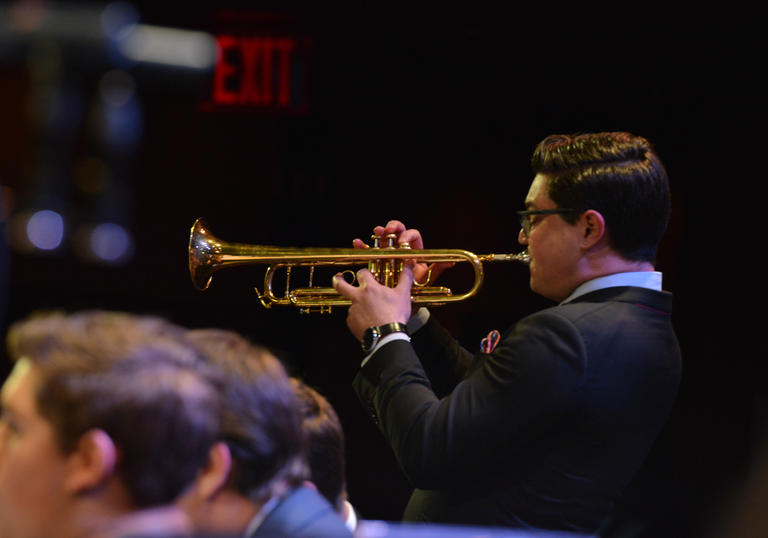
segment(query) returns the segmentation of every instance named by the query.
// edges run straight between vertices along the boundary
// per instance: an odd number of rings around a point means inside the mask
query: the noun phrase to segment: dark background
[[[348,246],[353,237],[367,238],[373,226],[395,217],[422,231],[429,248],[464,248],[478,253],[518,251],[515,210],[520,208],[531,179],[528,161],[535,144],[548,134],[624,129],[652,140],[667,167],[673,190],[673,216],[657,260],[667,289],[675,293],[674,321],[684,355],[684,373],[678,406],[647,464],[622,500],[620,513],[630,536],[702,536],[737,497],[757,455],[763,420],[766,345],[758,332],[761,315],[747,309],[760,301],[765,261],[760,195],[762,166],[758,134],[763,62],[757,50],[759,30],[750,2],[707,2],[514,5],[498,2],[451,4],[417,2],[385,6],[372,3],[315,2],[187,3],[183,11],[147,2],[135,4],[144,23],[220,32],[237,19],[239,32],[274,30],[310,39],[307,68],[308,108],[300,111],[209,108],[211,76],[135,67],[142,136],[124,169],[131,172],[122,212],[135,238],[135,255],[122,266],[106,266],[80,261],[66,248],[45,257],[4,250],[4,326],[41,308],[101,308],[162,315],[189,327],[215,326],[235,329],[272,349],[290,369],[326,395],[338,410],[347,433],[349,498],[366,518],[397,520],[411,490],[380,434],[364,415],[349,386],[362,358],[357,342],[347,333],[343,308],[330,315],[303,316],[290,309],[263,310],[252,288],[261,285],[263,267],[238,268],[218,273],[207,293],[194,291],[186,267],[187,232],[195,217],[206,216],[214,233],[226,241],[293,246]],[[0,54],[0,185],[6,186],[8,213],[13,215],[33,187],[41,140],[31,114],[36,82],[23,58]],[[478,298],[432,311],[472,349],[490,328],[502,328],[548,303],[529,292],[525,268],[493,264]],[[76,53],[67,61],[68,78],[87,102],[104,67]],[[59,163],[66,178],[76,157],[90,152],[85,121]],[[87,206],[74,186],[61,189],[73,214]]]

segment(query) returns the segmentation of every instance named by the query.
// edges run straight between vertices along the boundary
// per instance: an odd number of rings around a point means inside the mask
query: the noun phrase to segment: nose
[[[521,227],[519,231],[518,238],[518,242],[522,245],[528,245],[528,237],[525,233],[522,227]]]

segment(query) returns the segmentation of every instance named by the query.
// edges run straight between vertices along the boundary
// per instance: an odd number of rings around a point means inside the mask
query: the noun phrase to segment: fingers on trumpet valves
[[[383,236],[385,243],[385,244],[383,248],[392,249],[396,248],[397,234],[393,233],[390,233]]]
[[[401,221],[397,220],[389,220],[385,226],[378,226],[374,227],[374,234],[377,235],[395,234],[398,235],[407,229]]]
[[[406,230],[404,225],[399,221],[390,221],[385,227],[381,226],[374,227],[374,233],[371,237],[372,244],[370,247],[358,239],[353,240],[353,247],[358,248],[367,248],[387,250],[402,249],[412,249],[411,238],[415,239],[420,243],[420,233],[415,230]],[[399,275],[403,268],[404,259],[387,259],[383,252],[381,258],[368,260],[368,270],[375,281],[388,287],[395,287],[399,281]],[[361,283],[359,276],[357,281]]]
[[[411,248],[422,249],[423,243],[420,232],[415,229],[410,229],[406,228],[405,224],[398,220],[389,220],[385,226],[375,226],[373,232],[374,236],[383,237],[393,234],[396,236],[396,241],[402,249],[403,243],[408,243]]]
[[[398,237],[398,241],[401,248],[411,248],[419,250],[423,248],[423,241],[421,235],[419,231],[415,229],[407,229],[400,233]],[[405,244],[408,247],[404,247]]]

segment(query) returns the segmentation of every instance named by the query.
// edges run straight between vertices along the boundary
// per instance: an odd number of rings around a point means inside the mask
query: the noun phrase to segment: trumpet
[[[214,273],[224,268],[256,264],[268,265],[265,273],[263,291],[255,290],[262,305],[266,308],[276,305],[296,306],[303,313],[317,312],[329,314],[334,306],[347,306],[352,303],[332,287],[314,286],[314,268],[321,266],[366,266],[378,282],[389,287],[396,286],[405,260],[423,263],[469,263],[474,272],[474,282],[468,291],[458,294],[444,286],[428,286],[431,272],[423,283],[414,282],[411,292],[412,303],[432,306],[461,301],[474,296],[480,288],[484,277],[483,266],[484,262],[515,261],[528,265],[530,258],[527,253],[477,255],[469,251],[457,249],[411,249],[408,243],[396,244],[397,235],[372,236],[373,245],[368,249],[350,248],[317,248],[268,246],[225,242],[212,235],[203,219],[197,219],[191,227],[188,250],[190,276],[195,287],[202,291],[209,287]],[[305,287],[290,289],[290,272],[295,267],[309,267],[309,284]],[[286,270],[284,294],[278,297],[273,290],[273,277],[281,269]],[[344,270],[344,274],[354,275],[353,270]]]

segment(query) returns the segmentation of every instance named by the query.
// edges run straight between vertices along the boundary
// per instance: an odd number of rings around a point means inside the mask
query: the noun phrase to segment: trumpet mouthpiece
[[[480,260],[484,262],[496,262],[500,261],[504,262],[509,261],[516,261],[520,263],[527,265],[530,263],[530,256],[527,250],[520,253],[496,254],[490,254],[482,256],[479,256]]]
[[[523,251],[523,252],[515,254],[511,254],[510,257],[511,260],[517,261],[526,265],[530,264],[531,259],[530,255],[527,250]]]

